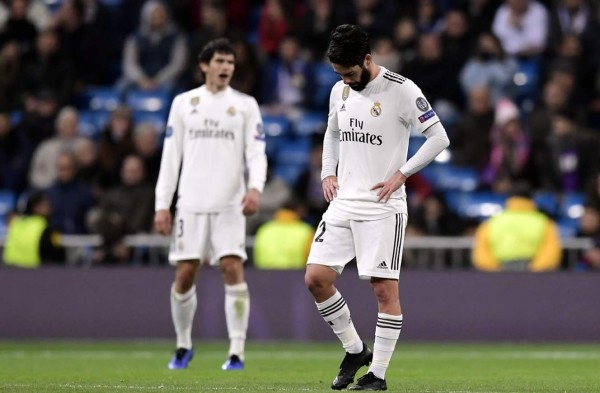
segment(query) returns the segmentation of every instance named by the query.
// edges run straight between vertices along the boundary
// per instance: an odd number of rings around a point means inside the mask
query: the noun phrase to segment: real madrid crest
[[[200,97],[196,96],[191,98],[190,103],[192,106],[196,106],[198,105],[200,101]]]
[[[236,110],[234,106],[230,106],[227,110],[227,113],[232,116],[234,116],[236,114]]]
[[[342,96],[342,100],[344,100],[344,101],[348,98],[350,91],[350,87],[348,86],[344,86]]]
[[[378,117],[381,113],[382,112],[381,105],[379,102],[375,102],[372,107],[370,111],[370,114],[375,117]]]

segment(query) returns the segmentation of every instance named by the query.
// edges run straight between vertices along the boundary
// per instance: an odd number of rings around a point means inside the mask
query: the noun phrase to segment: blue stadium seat
[[[436,189],[445,191],[446,190],[472,191],[476,189],[479,183],[478,173],[475,169],[468,167],[460,167],[448,164],[431,163],[423,173],[427,179],[431,182]]]
[[[322,133],[324,132],[327,125],[327,115],[320,112],[307,112],[294,121],[294,126],[296,134],[301,136]]]
[[[559,204],[558,198],[556,194],[552,192],[537,192],[533,195],[533,199],[539,209],[552,217],[556,216],[558,212]]]
[[[408,153],[408,158],[412,157],[417,151],[424,143],[427,139],[423,136],[412,136],[409,138]]]
[[[445,194],[449,208],[461,217],[470,219],[483,220],[499,213],[503,210],[506,199],[505,195],[488,192],[470,192],[452,191]]]
[[[332,86],[341,79],[333,70],[330,64],[326,62],[315,63],[314,68],[316,83],[316,87],[313,99],[315,105],[319,108],[323,108],[323,110],[327,110],[329,103],[329,99]]]
[[[6,217],[4,216],[0,216],[0,237],[5,237],[7,233],[7,226]]]
[[[167,120],[167,116],[163,113],[150,112],[144,111],[133,111],[133,120],[135,124],[144,123],[150,123],[156,128],[157,134],[161,134],[165,129],[166,124]]]
[[[97,118],[97,113],[89,110],[81,110],[78,115],[79,117],[79,132],[81,136],[84,136],[89,138],[96,139],[100,136],[101,129],[98,125]]]
[[[282,115],[276,115],[262,114],[263,122],[263,128],[264,132],[267,137],[272,136],[272,137],[283,136],[290,136],[292,133],[292,124],[291,120],[287,117]]]
[[[117,108],[122,102],[120,94],[117,90],[109,87],[93,87],[95,88],[90,88],[85,91],[84,96],[87,103],[86,108],[94,111],[101,111],[110,112]]]
[[[310,138],[296,138],[292,139],[282,140],[278,148],[275,160],[276,164],[274,170],[274,174],[285,180],[288,184],[293,185],[296,181],[298,177],[308,166],[310,155]]]
[[[562,196],[562,198],[559,210],[559,217],[564,219],[579,220],[583,213],[585,200],[585,195],[582,193],[573,192],[571,193],[567,193]]]
[[[15,207],[16,201],[16,197],[15,193],[9,190],[0,190],[0,216],[5,216],[12,211]]]
[[[560,238],[569,238],[576,237],[578,233],[579,228],[579,224],[578,220],[568,219],[558,219],[557,224],[559,230]]]
[[[130,108],[134,111],[159,112],[167,115],[170,107],[171,95],[168,91],[164,90],[142,91],[144,90],[130,90],[126,97],[126,102]]]

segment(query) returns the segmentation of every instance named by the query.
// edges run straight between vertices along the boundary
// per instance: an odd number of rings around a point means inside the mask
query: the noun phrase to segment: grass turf
[[[173,349],[171,344],[159,342],[16,342],[0,341],[0,392],[269,392],[330,392],[330,385],[343,354],[340,346],[332,343],[248,343],[246,358],[247,363],[245,371],[225,372],[219,369],[224,360],[226,348],[224,343],[197,342],[195,357],[188,370],[170,371],[165,368]],[[400,341],[387,374],[388,390],[402,392],[446,392],[463,393],[486,392],[600,392],[600,344],[551,344],[543,345],[521,344],[439,344],[407,343]],[[367,372],[364,367],[358,372],[357,377]]]

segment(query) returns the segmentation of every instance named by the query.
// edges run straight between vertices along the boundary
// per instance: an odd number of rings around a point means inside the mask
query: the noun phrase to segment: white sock
[[[385,373],[387,369],[401,331],[403,320],[402,314],[398,316],[382,313],[378,313],[378,317],[375,335],[375,339],[372,364],[370,366],[368,371],[373,373],[377,378],[385,379]]]
[[[321,303],[316,303],[318,309],[323,318],[331,327],[333,331],[341,341],[344,348],[348,353],[360,353],[363,349],[363,344],[352,322],[349,309],[339,291],[337,291],[333,296]]]
[[[250,306],[250,300],[247,282],[233,285],[225,285],[225,309],[226,321],[230,343],[228,355],[238,355],[243,361],[245,348],[246,334],[248,325]]]
[[[194,284],[187,293],[181,294],[175,292],[174,285],[171,290],[171,308],[172,318],[177,338],[177,348],[191,349],[192,345],[191,334],[193,321],[197,306],[196,288]]]

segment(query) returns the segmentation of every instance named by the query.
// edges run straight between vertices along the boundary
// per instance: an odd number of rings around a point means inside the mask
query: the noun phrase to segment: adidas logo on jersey
[[[388,267],[385,261],[383,261],[376,267],[379,269],[388,269]]]
[[[345,104],[343,104],[340,110],[340,112],[342,112],[346,110],[345,108]]]

